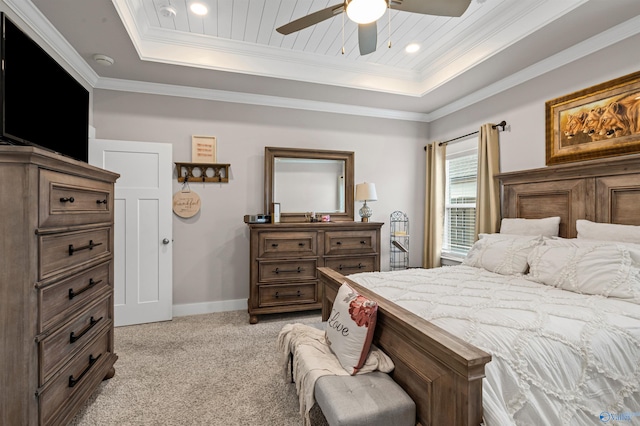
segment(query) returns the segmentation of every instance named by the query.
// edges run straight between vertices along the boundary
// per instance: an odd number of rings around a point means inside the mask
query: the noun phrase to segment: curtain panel
[[[441,144],[438,142],[432,142],[426,146],[426,174],[425,179],[426,183],[425,204],[424,241],[422,268],[432,268],[441,266],[441,261],[442,243],[444,230],[445,190],[446,144]]]
[[[498,231],[501,213],[500,208],[500,188],[498,179],[494,177],[500,172],[499,153],[499,132],[498,127],[490,123],[482,125],[479,132],[478,157],[477,193],[476,202],[476,221],[475,228],[476,240],[479,233],[494,233]]]

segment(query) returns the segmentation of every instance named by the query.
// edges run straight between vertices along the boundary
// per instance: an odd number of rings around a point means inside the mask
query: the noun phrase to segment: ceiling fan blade
[[[277,28],[276,31],[282,34],[287,35],[301,30],[321,22],[334,16],[344,11],[344,3],[340,3],[310,14]]]
[[[469,7],[471,0],[396,0],[391,0],[391,9],[392,9],[415,13],[432,15],[458,17],[462,15]]]
[[[368,24],[358,24],[358,41],[360,53],[362,55],[366,55],[371,53],[375,51],[377,46],[377,26],[375,21]]]

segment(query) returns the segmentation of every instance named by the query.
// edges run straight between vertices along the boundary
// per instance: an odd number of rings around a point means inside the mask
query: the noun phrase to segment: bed
[[[346,282],[362,294],[378,302],[379,308],[374,343],[388,354],[396,364],[393,377],[415,401],[417,406],[417,423],[421,425],[500,425],[511,422],[503,417],[505,408],[494,406],[506,397],[497,394],[513,395],[506,410],[516,411],[518,424],[535,424],[530,416],[553,405],[529,401],[532,396],[518,386],[504,393],[496,377],[507,373],[504,364],[517,363],[519,356],[509,358],[483,329],[459,328],[451,313],[439,314],[441,306],[428,302],[435,299],[447,300],[450,296],[445,289],[419,303],[398,281],[407,281],[424,293],[434,286],[416,281],[427,271],[418,269],[392,273],[356,274],[351,279],[327,268],[318,268],[323,290],[323,319],[327,319],[339,287]],[[539,386],[558,400],[566,400],[566,405],[556,405],[554,414],[545,412],[542,419],[557,420],[565,424],[583,424],[611,420],[640,411],[639,378],[640,305],[615,298],[587,298],[580,294],[534,282],[520,277],[506,275],[506,296],[494,303],[513,303],[516,308],[537,305],[539,300],[549,300],[550,305],[533,309],[515,317],[500,313],[501,304],[488,306],[495,310],[487,317],[496,318],[498,333],[507,336],[506,342],[522,352],[526,343],[534,343],[542,349],[539,362],[529,360],[526,367],[516,366],[517,380],[534,370],[525,386]],[[581,219],[593,222],[640,225],[640,155],[628,156],[501,174],[503,217],[533,219],[560,216],[559,237],[571,239],[577,237],[576,222]],[[598,336],[587,346],[573,345],[557,337],[576,329],[571,321],[591,321],[591,325],[608,323],[613,327],[582,326],[581,330],[610,329],[622,339],[612,343],[610,335]],[[472,287],[455,290],[463,293],[458,308],[466,302],[472,310],[478,308],[466,292],[482,294],[491,279],[482,269],[465,266],[452,268],[471,277]],[[591,400],[584,394],[599,388],[613,395],[608,406],[588,406]],[[570,358],[580,354],[593,361],[585,367],[575,367],[583,361],[559,361],[562,351]],[[626,364],[619,368],[626,376],[612,378],[620,372],[610,371],[609,364]],[[557,363],[557,371],[540,371],[540,365]],[[528,330],[525,334],[508,327],[510,321],[517,325]],[[539,332],[532,328],[535,318],[543,318]],[[612,384],[598,384],[598,380],[615,380]],[[556,336],[551,345],[542,338]],[[445,277],[454,282],[460,277]],[[593,306],[594,299],[603,305]],[[608,347],[616,347],[615,355]],[[575,380],[583,380],[577,387]]]

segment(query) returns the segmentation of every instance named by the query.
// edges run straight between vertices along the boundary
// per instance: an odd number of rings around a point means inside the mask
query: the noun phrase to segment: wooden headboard
[[[576,219],[587,219],[595,222],[640,225],[640,155],[626,156],[552,166],[515,172],[503,173],[497,176],[502,184],[502,218],[541,218],[558,215],[561,219],[559,233],[561,237],[576,238]]]

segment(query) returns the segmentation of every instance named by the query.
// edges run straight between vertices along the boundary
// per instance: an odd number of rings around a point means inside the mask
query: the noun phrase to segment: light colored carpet
[[[103,382],[70,424],[74,426],[139,425],[301,425],[302,421],[294,384],[285,381],[276,344],[278,332],[287,323],[312,323],[321,321],[319,312],[284,314],[261,316],[258,324],[250,325],[247,311],[236,311],[175,318],[173,321],[115,328],[115,352],[120,356],[115,365],[116,373],[112,379]]]

